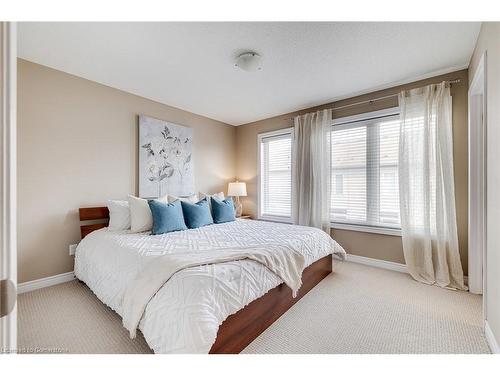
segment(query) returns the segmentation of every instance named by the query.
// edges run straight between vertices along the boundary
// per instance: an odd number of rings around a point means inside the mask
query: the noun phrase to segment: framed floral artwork
[[[145,198],[155,198],[170,194],[177,196],[186,196],[194,193],[194,177],[192,152],[193,132],[191,128],[175,124],[165,121],[141,115],[139,119],[139,196]]]

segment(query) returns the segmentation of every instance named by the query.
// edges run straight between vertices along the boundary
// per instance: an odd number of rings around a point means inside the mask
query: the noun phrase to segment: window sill
[[[275,216],[258,216],[258,218],[257,219],[261,221],[265,221],[281,223],[292,224],[292,220],[291,218]]]
[[[331,223],[331,228],[334,229],[344,230],[355,231],[370,233],[387,235],[396,236],[401,236],[401,230],[396,228],[388,228],[369,226],[351,224],[339,223]]]
[[[341,223],[331,223],[330,228],[334,229],[354,231],[370,233],[386,235],[395,236],[401,236],[401,230],[396,228],[389,228],[369,226]],[[280,223],[293,224],[292,220],[291,218],[271,216],[258,216],[257,220],[264,221]]]

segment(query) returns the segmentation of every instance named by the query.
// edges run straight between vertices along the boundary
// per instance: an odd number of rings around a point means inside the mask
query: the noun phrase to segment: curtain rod
[[[399,94],[400,93],[396,94],[393,94],[376,98],[362,101],[345,105],[338,107],[328,107],[324,109],[332,109],[333,111],[342,109],[363,104],[368,103],[372,104],[373,102],[398,96]],[[462,82],[461,81],[460,79],[453,79],[455,80],[451,80],[445,81],[445,83],[450,84]]]

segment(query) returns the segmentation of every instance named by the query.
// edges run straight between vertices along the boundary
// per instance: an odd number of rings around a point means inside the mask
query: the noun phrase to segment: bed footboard
[[[302,278],[302,286],[299,291],[297,297],[293,299],[291,289],[283,283],[272,289],[263,296],[252,302],[244,308],[234,314],[230,315],[221,325],[218,332],[217,338],[210,351],[211,354],[236,354],[240,352],[282,315],[301,298],[306,294],[323,279],[332,272],[332,255],[328,255],[313,263],[303,271]]]

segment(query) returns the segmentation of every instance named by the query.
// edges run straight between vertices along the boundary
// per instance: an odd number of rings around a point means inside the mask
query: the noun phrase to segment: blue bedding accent
[[[153,221],[152,234],[157,235],[175,231],[186,230],[187,228],[185,223],[182,209],[180,201],[175,201],[171,203],[166,203],[155,200],[149,200],[148,203],[152,213]]]
[[[214,222],[218,224],[233,221],[236,219],[235,214],[235,209],[233,201],[231,197],[229,197],[221,201],[212,197],[211,198],[211,202],[212,214]]]
[[[202,227],[214,223],[212,216],[210,212],[209,204],[207,199],[203,199],[198,202],[194,204],[188,202],[182,201],[181,202],[185,222],[188,228],[192,229]]]

